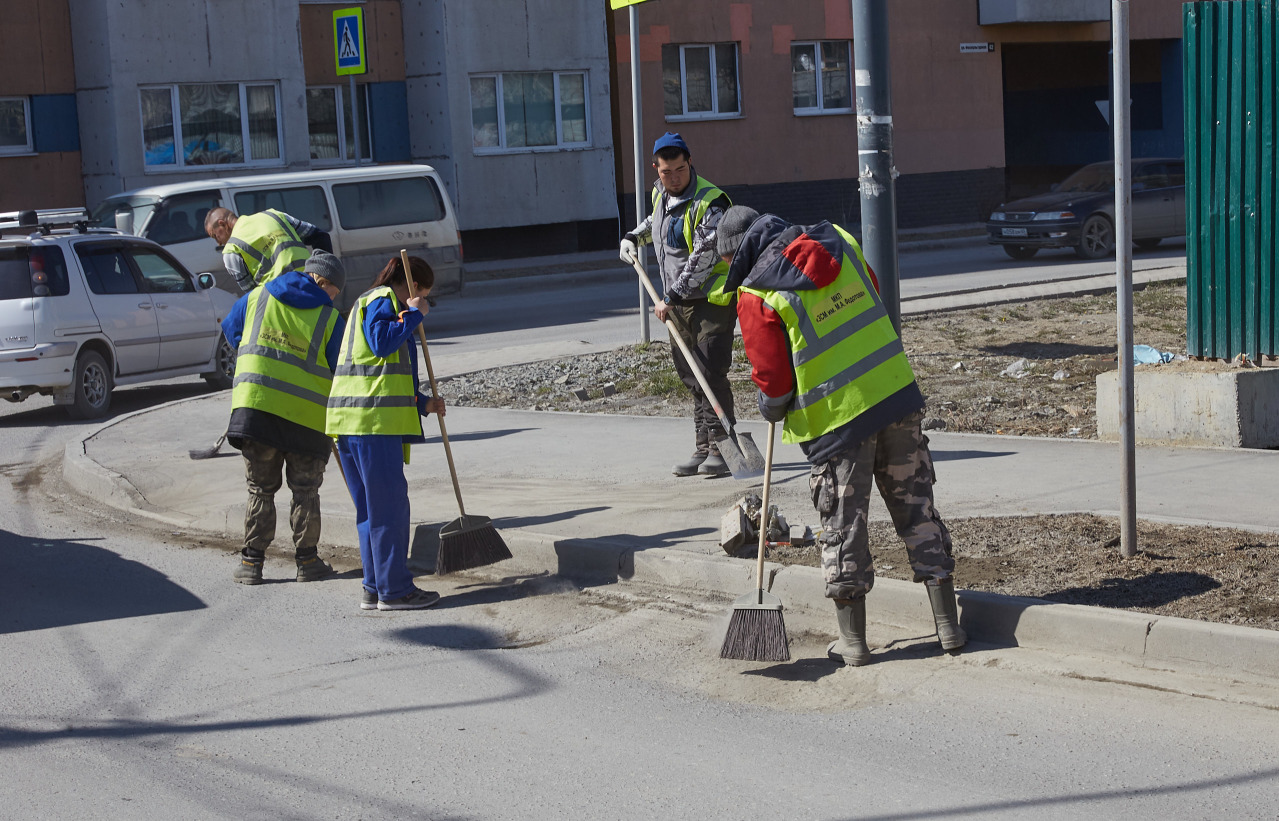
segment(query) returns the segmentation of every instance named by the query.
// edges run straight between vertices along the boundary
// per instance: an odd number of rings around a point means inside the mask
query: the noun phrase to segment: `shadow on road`
[[[121,557],[112,551],[81,541],[30,538],[0,530],[0,628],[0,634],[12,633],[118,619],[202,609],[206,606],[199,598],[150,567]]]

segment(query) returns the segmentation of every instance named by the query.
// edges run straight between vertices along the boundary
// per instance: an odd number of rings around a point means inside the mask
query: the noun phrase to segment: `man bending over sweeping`
[[[824,530],[819,540],[827,596],[835,601],[841,638],[829,645],[828,656],[855,667],[872,661],[866,638],[865,598],[874,585],[874,568],[868,546],[867,517],[872,477],[878,485],[899,535],[905,542],[915,581],[926,585],[942,649],[953,651],[966,644],[966,635],[958,623],[950,535],[933,502],[934,471],[927,439],[921,428],[924,401],[899,338],[878,295],[878,285],[854,238],[829,222],[796,227],[775,216],[735,205],[726,212],[718,226],[717,252],[730,264],[726,287],[738,289],[738,313],[745,348],[759,392],[759,410],[766,420],[783,423],[783,442],[799,443],[811,464],[810,491]]]

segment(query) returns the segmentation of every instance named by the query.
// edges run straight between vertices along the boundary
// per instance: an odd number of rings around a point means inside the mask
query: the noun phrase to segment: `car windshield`
[[[1085,166],[1074,173],[1061,183],[1056,190],[1060,192],[1108,192],[1113,191],[1114,185],[1113,165],[1103,163]]]
[[[106,199],[94,209],[90,216],[90,225],[111,228],[116,228],[115,214],[121,210],[131,211],[133,216],[132,224],[135,232],[144,224],[159,201],[157,197],[150,196],[142,197],[133,197],[117,196]]]

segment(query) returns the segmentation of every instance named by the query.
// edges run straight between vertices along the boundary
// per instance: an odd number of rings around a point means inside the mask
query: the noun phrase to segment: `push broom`
[[[756,570],[756,589],[734,600],[734,609],[720,653],[721,658],[754,661],[788,661],[790,657],[781,601],[778,597],[764,590],[763,575],[769,517],[769,496],[773,456],[775,423],[770,422],[766,449],[760,518],[758,550]]]
[[[493,564],[513,557],[510,551],[488,517],[466,514],[443,416],[437,414],[441,437],[460,514],[459,518],[445,524],[440,528],[436,570],[436,575],[444,575],[457,571]],[[439,395],[423,327],[418,325],[417,331],[433,397]],[[410,297],[416,293],[407,250],[401,249],[400,256]]]

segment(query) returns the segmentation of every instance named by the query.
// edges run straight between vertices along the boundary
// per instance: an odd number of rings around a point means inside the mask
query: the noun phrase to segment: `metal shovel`
[[[673,339],[677,344],[703,392],[710,402],[727,434],[714,442],[734,479],[742,480],[754,479],[763,475],[765,460],[748,432],[735,433],[714,393],[710,388],[696,358],[689,349],[673,320],[668,318],[665,322]],[[637,260],[632,260],[633,266],[650,297],[656,303],[660,301],[649,277]]]

